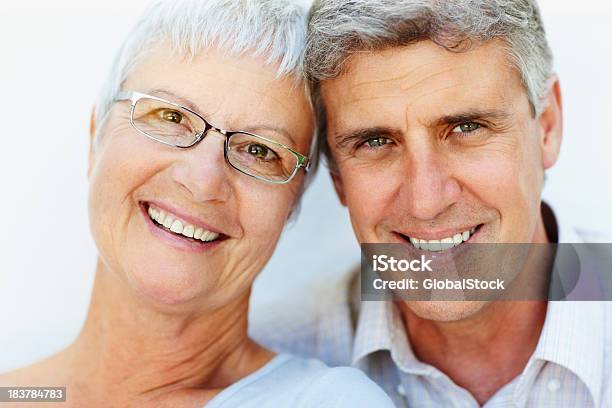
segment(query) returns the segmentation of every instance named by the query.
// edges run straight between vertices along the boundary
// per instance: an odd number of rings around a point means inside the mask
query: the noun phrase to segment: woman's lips
[[[177,217],[172,213],[164,212],[156,207],[147,203],[140,203],[140,208],[146,223],[151,233],[159,239],[175,248],[195,252],[199,252],[216,247],[226,239],[228,238],[226,235],[189,224]]]
[[[221,234],[217,232],[206,229],[203,227],[189,223],[175,214],[163,210],[152,205],[149,205],[147,213],[156,225],[164,228],[174,233],[180,237],[183,236],[187,238],[191,238],[197,241],[208,242],[216,240]]]
[[[194,227],[194,230],[200,228],[203,230],[223,235],[220,230],[210,225],[205,221],[191,215],[178,208],[158,202],[148,201],[150,202],[142,202],[147,210],[152,209],[158,212],[169,215],[174,220],[179,220],[184,226],[190,224]],[[161,224],[165,223],[164,222],[163,218],[160,223]]]

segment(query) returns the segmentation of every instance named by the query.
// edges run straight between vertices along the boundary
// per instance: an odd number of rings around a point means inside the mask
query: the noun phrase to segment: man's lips
[[[404,240],[412,244],[415,248],[430,251],[443,251],[457,246],[465,242],[472,241],[473,237],[478,233],[483,224],[479,224],[471,227],[463,227],[451,230],[439,231],[434,232],[430,231],[422,232],[410,232],[410,235],[400,232],[395,233]]]

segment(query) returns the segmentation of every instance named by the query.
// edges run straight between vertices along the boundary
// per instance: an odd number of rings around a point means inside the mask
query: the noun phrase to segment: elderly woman
[[[91,304],[84,327],[72,345],[45,360],[0,377],[0,386],[66,386],[67,402],[57,405],[75,407],[320,407],[391,407],[390,399],[360,372],[349,368],[329,368],[320,362],[275,354],[252,341],[247,334],[247,314],[251,285],[270,257],[301,192],[308,167],[314,117],[299,73],[305,28],[305,12],[287,1],[210,0],[156,2],[145,14],[122,47],[92,118],[91,130],[89,210],[91,229],[99,254]]]

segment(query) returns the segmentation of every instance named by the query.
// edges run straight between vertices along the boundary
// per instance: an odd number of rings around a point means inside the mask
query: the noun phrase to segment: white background
[[[91,2],[62,0],[41,1],[1,2],[0,15],[0,153],[0,183],[2,194],[0,201],[0,372],[38,359],[66,345],[76,336],[85,316],[93,277],[96,253],[89,234],[86,210],[86,168],[89,114],[94,99],[117,48],[147,1],[143,0]],[[609,158],[612,152],[612,24],[612,4],[607,0],[541,0],[542,11],[562,82],[565,104],[565,138],[560,162],[550,174],[544,195],[569,216],[569,221],[585,228],[597,228],[612,232],[612,164]],[[285,234],[274,257],[257,282],[254,297],[254,314],[262,300],[273,299],[285,290],[297,290],[312,279],[344,270],[360,258],[345,209],[337,204],[327,173],[324,168],[305,197],[300,218]]]

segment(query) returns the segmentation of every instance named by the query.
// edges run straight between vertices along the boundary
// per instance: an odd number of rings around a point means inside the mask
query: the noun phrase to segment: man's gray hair
[[[430,40],[449,51],[463,52],[490,40],[499,39],[505,43],[509,61],[520,73],[534,112],[538,116],[545,108],[544,104],[552,74],[552,53],[547,42],[541,17],[535,0],[316,0],[312,8],[308,27],[309,31],[305,60],[305,71],[310,83],[318,115],[318,140],[325,154],[329,154],[326,139],[326,115],[318,94],[320,82],[336,77],[343,73],[347,60],[355,53],[380,50],[407,45],[424,40]]]
[[[304,86],[303,59],[306,40],[307,8],[306,0],[155,0],[145,11],[127,37],[117,54],[97,100],[94,117],[97,128],[101,124],[112,107],[114,99],[125,81],[138,63],[149,52],[162,45],[171,47],[167,50],[180,58],[192,58],[205,48],[214,47],[224,51],[229,55],[249,54],[263,56],[268,64],[277,66],[278,77],[293,76],[297,86]],[[302,187],[306,187],[315,174],[318,150],[314,139],[310,150],[311,168]]]

